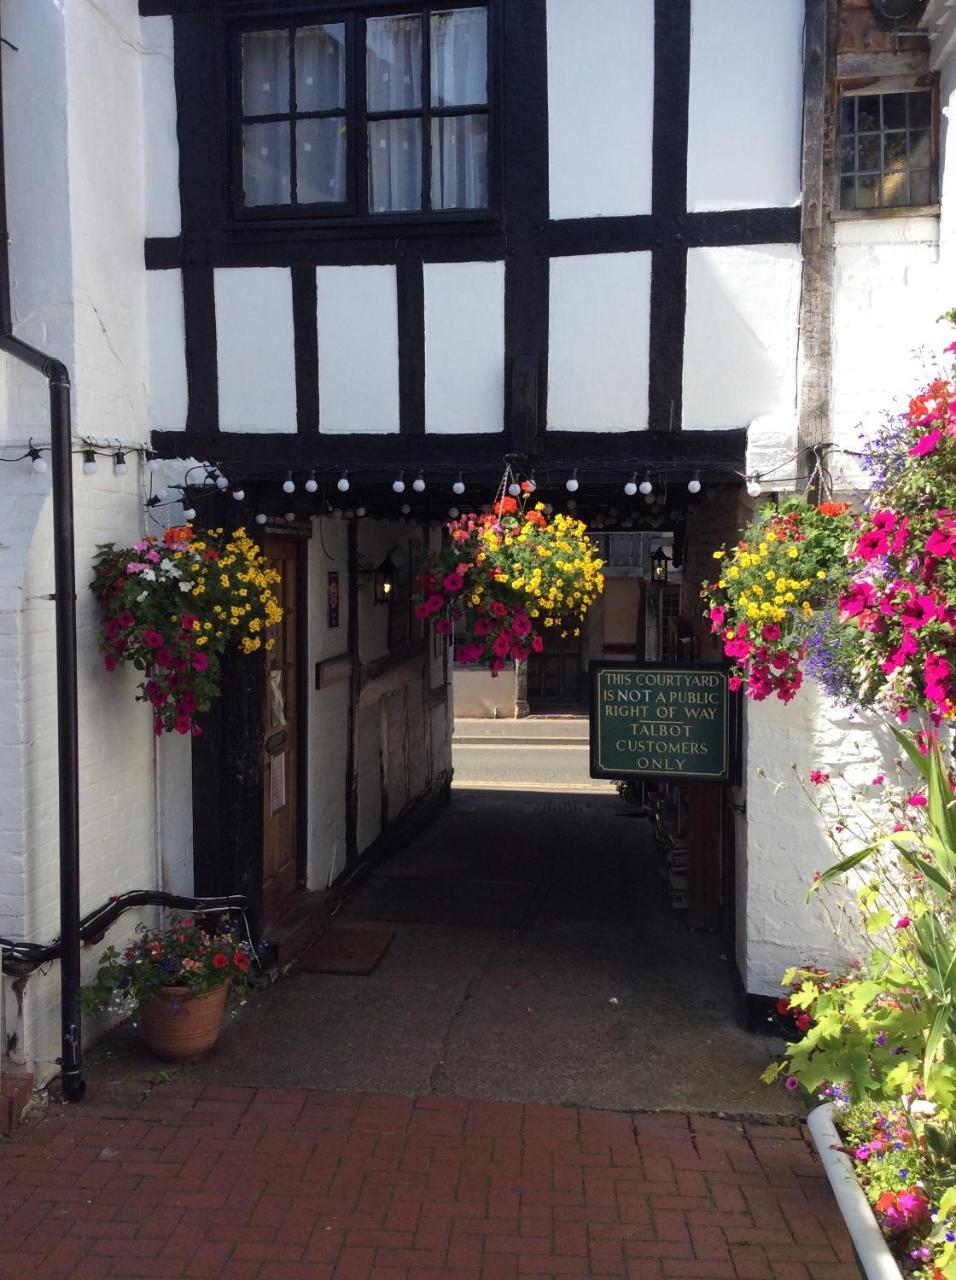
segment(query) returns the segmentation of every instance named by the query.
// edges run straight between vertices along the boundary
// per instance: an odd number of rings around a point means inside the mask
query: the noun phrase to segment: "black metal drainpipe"
[[[75,553],[73,521],[72,450],[70,379],[66,364],[13,336],[3,141],[2,62],[0,58],[0,349],[44,375],[49,383],[53,519],[58,743],[60,899],[61,983],[61,1070],[63,1095],[70,1102],[80,1101],[87,1090],[82,1074],[81,1020],[79,999],[80,981],[79,805]]]

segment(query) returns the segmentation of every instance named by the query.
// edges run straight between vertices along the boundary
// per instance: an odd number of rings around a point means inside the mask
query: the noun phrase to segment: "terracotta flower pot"
[[[161,990],[157,997],[144,1003],[139,1010],[142,1035],[147,1046],[157,1057],[170,1061],[189,1062],[199,1059],[213,1047],[220,1033],[229,983],[225,983],[211,991],[195,993],[184,987],[168,987]]]

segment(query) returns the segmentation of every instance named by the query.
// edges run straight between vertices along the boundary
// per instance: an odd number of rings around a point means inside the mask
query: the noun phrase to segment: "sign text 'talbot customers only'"
[[[714,667],[668,667],[594,663],[591,667],[591,775],[598,777],[669,776],[677,780],[727,782],[731,772],[731,709],[726,670]]]

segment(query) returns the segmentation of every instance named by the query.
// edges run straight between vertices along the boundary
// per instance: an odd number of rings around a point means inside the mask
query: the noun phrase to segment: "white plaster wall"
[[[297,430],[291,274],[286,268],[234,268],[214,270],[220,427],[224,431],[267,433],[293,433]]]
[[[836,226],[833,340],[833,441],[844,449],[859,450],[862,439],[878,426],[884,413],[904,411],[915,389],[933,377],[942,360],[942,348],[953,339],[952,326],[937,324],[937,316],[955,304],[953,264],[940,261],[939,221],[933,216],[841,221]],[[862,479],[853,457],[834,458],[836,483],[848,487]]]
[[[149,361],[148,404],[148,422],[151,430],[184,430],[188,408],[182,273],[179,269],[148,271],[146,275],[147,338]]]
[[[73,299],[75,311],[75,352],[73,364],[77,431],[129,441],[146,439],[145,393],[146,365],[144,238],[145,206],[140,22],[135,7],[122,0],[99,0],[95,6],[88,3],[65,5],[67,20],[67,77],[70,201],[73,232]]]
[[[504,399],[504,311],[505,277],[504,262],[465,262],[461,263],[427,263],[424,268],[425,329],[425,430],[438,433],[499,432],[503,429]]]
[[[827,771],[842,794],[861,788],[879,804],[879,790],[868,785],[878,772],[895,778],[896,743],[889,730],[870,717],[851,717],[828,701],[813,681],[808,681],[792,703],[786,706],[775,699],[747,706],[745,841],[738,850],[738,896],[743,898],[744,913],[738,912],[738,958],[749,994],[777,995],[785,968],[795,964],[817,964],[827,967],[842,967],[860,951],[846,930],[838,938],[818,898],[804,903],[814,875],[838,859],[826,836],[824,823],[799,788],[792,763],[805,778],[814,767]]]
[[[26,341],[53,352],[72,366],[74,337],[73,258],[70,216],[66,110],[67,61],[64,7],[32,0],[3,0],[3,34],[18,50],[0,46],[3,67],[4,157],[9,231],[12,307],[15,332]],[[47,439],[49,430],[49,398],[45,382],[23,366],[2,355],[8,390],[9,417],[0,414],[0,437],[22,439],[31,432]]]
[[[356,266],[348,267],[319,267],[317,273],[319,356],[320,430],[327,433],[399,431],[399,385],[396,275],[394,266]]]
[[[645,252],[552,258],[551,263],[548,422],[549,429],[605,431],[642,430],[648,426],[648,363],[651,255]]]
[[[157,845],[159,853],[158,884],[163,891],[190,897],[194,892],[192,781],[192,739],[175,734],[166,734],[155,743],[156,761]]]
[[[796,0],[693,0],[692,15],[688,154],[688,207],[691,211],[792,206],[800,202],[800,153],[803,103],[802,62],[804,3]]]
[[[654,0],[591,0],[585,7],[572,0],[547,0],[550,179],[550,214],[553,219],[650,213],[651,208],[654,52]]]
[[[683,425],[685,429],[741,427],[760,415],[793,412],[796,392],[796,353],[801,269],[798,245],[763,245],[694,249],[688,252],[687,297],[683,391]]]
[[[171,237],[181,233],[179,179],[179,156],[173,54],[174,48],[173,21],[171,17],[141,18],[142,77],[144,112],[143,146],[145,166],[145,232],[148,237]]]

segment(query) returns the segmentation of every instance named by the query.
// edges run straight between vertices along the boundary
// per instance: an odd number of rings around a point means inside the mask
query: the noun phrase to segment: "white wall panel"
[[[173,21],[171,17],[141,18],[142,31],[147,54],[141,59],[142,73],[145,170],[145,220],[147,236],[165,237],[180,235],[181,223],[179,184],[179,152],[177,134],[177,108],[173,67]]]
[[[149,376],[147,401],[150,430],[184,430],[188,406],[185,350],[182,273],[177,269],[150,271],[146,273],[146,297]]]
[[[638,430],[647,428],[650,279],[650,253],[623,253],[557,258],[551,261],[549,386],[548,426],[556,430]]]
[[[503,262],[426,263],[424,271],[426,366],[425,401],[426,431],[440,433],[503,431],[504,393],[504,307],[505,275]]]
[[[397,432],[399,428],[399,379],[396,275],[394,266],[318,267],[317,271],[320,404],[320,431],[328,433],[369,432]]]
[[[217,336],[220,426],[223,431],[277,433],[297,430],[291,276],[285,268],[217,269],[214,274]]]
[[[758,416],[792,411],[795,395],[795,370],[800,280],[799,248],[795,245],[766,245],[695,249],[688,253],[687,296],[683,389],[684,429],[742,427]]]
[[[690,83],[688,167],[688,206],[692,211],[791,206],[800,200],[800,149],[802,106],[802,42],[804,6],[801,0],[693,0]]]
[[[591,0],[584,6],[577,0],[547,0],[550,161],[550,210],[552,219],[649,213],[651,204],[654,35],[653,0]]]

